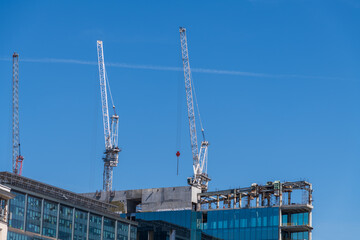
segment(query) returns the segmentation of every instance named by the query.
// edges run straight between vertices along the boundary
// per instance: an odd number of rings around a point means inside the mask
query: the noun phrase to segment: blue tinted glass
[[[64,240],[71,240],[72,236],[72,225],[73,213],[73,209],[69,207],[61,205],[60,206],[59,217],[59,221],[58,238]]]
[[[77,210],[76,208],[75,212],[74,233],[74,240],[85,240],[87,235],[87,229],[88,213],[83,211]]]
[[[100,216],[92,214],[90,214],[89,229],[89,240],[97,240],[101,238],[101,231],[102,219]]]
[[[44,199],[43,214],[43,220],[42,231],[42,235],[52,237],[56,237],[57,221],[58,208],[58,204],[56,203],[45,200]]]
[[[26,221],[26,231],[28,231],[36,233],[40,233],[40,229],[41,211],[41,206],[42,202],[40,198],[32,197],[33,196],[28,196],[27,198],[27,202]]]
[[[103,227],[103,240],[110,240],[115,239],[115,220],[110,219],[106,218],[104,218]]]
[[[11,214],[11,217],[9,221],[9,226],[15,228],[19,229],[24,230],[24,223],[25,203],[25,195],[17,192],[11,192],[16,195],[15,198],[11,199],[10,201],[10,205],[9,209]]]
[[[128,238],[129,227],[128,225],[118,221],[117,224],[117,239],[120,240],[126,239],[127,240]]]

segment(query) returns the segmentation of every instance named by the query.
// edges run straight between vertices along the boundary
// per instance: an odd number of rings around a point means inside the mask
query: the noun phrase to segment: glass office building
[[[262,207],[260,208],[226,209],[217,209],[205,211],[196,211],[186,210],[172,211],[150,212],[140,212],[135,214],[135,220],[157,221],[160,220],[191,229],[191,239],[201,239],[201,232],[218,239],[225,239],[234,240],[238,239],[245,240],[279,240],[280,228],[287,227],[304,228],[304,231],[284,232],[280,239],[305,240],[309,240],[309,235],[307,227],[309,226],[309,212],[291,214],[285,213],[280,221],[280,207]]]
[[[11,187],[11,192],[16,196],[9,203],[9,207],[8,240],[56,239],[69,240],[136,240],[137,225],[135,222],[124,219],[111,211],[112,205],[84,197],[74,193],[29,179],[7,172],[2,172],[0,175],[0,182],[6,186]]]
[[[279,208],[275,207],[270,207],[268,208],[238,209],[231,209],[204,211],[198,212],[189,210],[177,211],[148,212],[140,213],[136,213],[136,219],[140,219],[149,221],[154,220],[160,220],[172,223],[192,230],[191,239],[200,239],[201,233],[204,233],[215,238],[222,239],[233,239],[256,240],[260,239],[273,240],[279,240]]]

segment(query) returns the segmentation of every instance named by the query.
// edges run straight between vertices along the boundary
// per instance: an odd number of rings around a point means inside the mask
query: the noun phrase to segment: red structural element
[[[24,158],[23,156],[19,155],[16,159],[16,174],[20,175],[21,177],[22,173],[22,165]]]
[[[179,157],[180,156],[180,152],[178,151],[177,150],[176,156]]]

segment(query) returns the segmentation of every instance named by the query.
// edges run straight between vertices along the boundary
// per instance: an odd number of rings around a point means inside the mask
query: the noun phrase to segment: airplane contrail
[[[312,76],[292,74],[268,74],[262,73],[246,72],[234,70],[220,70],[216,69],[196,68],[191,69],[192,72],[212,74],[227,75],[233,75],[253,77],[278,78],[293,78],[306,79],[339,80],[343,80],[340,78],[329,77],[317,76]],[[107,62],[105,66],[114,67],[132,69],[154,70],[161,71],[183,71],[183,67],[173,67],[152,65],[130,64],[125,63]],[[86,65],[97,65],[97,61],[89,61],[73,59],[42,58],[35,59],[31,58],[22,58],[20,62],[39,63],[64,63]],[[11,61],[11,58],[0,58],[0,61]]]

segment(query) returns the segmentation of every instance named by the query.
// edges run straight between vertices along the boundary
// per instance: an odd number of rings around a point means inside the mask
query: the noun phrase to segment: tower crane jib
[[[208,183],[211,179],[207,176],[207,165],[208,147],[209,143],[204,138],[201,143],[200,152],[198,148],[195,118],[194,103],[193,98],[194,92],[192,83],[192,79],[190,66],[188,53],[188,49],[186,33],[186,29],[181,27],[180,28],[180,36],[184,74],[185,83],[186,99],[188,111],[189,126],[191,147],[193,160],[193,170],[194,174],[192,178],[188,178],[188,183],[193,186],[201,188],[204,191],[206,191],[208,187]]]
[[[116,113],[114,103],[113,106],[114,114],[109,118],[108,102],[107,93],[107,82],[105,66],[103,48],[103,41],[97,41],[97,46],[98,60],[99,70],[100,86],[102,107],[103,123],[104,127],[105,149],[105,155],[103,159],[104,163],[103,182],[103,190],[107,192],[112,191],[113,171],[113,167],[116,167],[118,163],[118,155],[120,151],[118,144],[118,123],[119,117]]]

